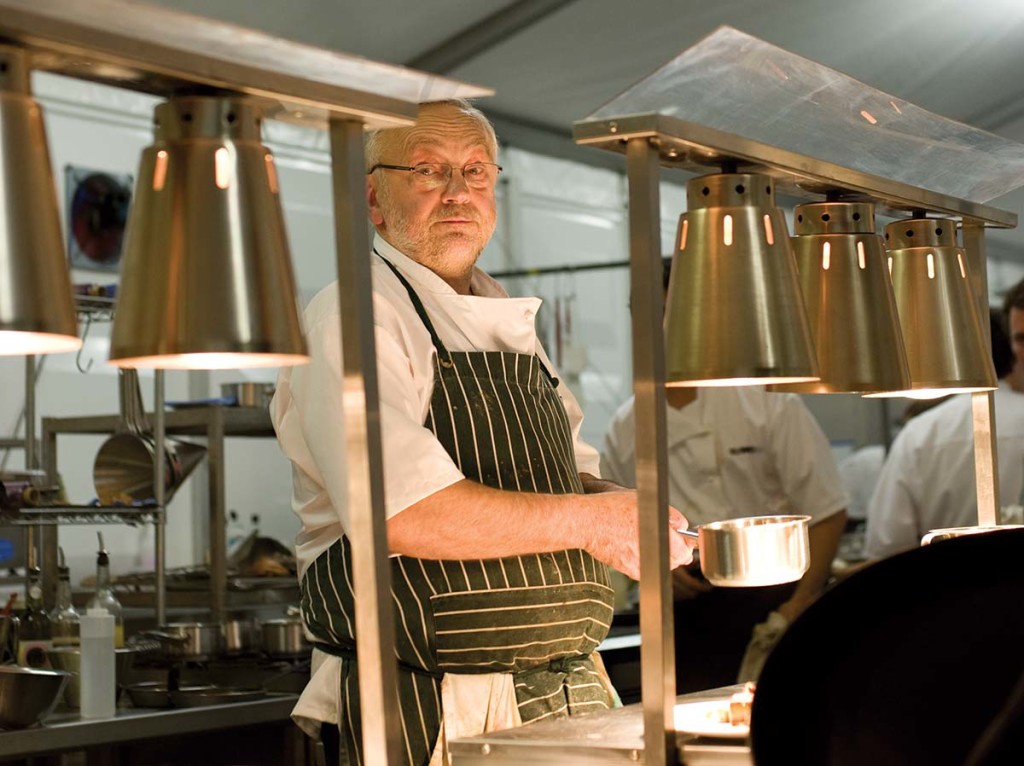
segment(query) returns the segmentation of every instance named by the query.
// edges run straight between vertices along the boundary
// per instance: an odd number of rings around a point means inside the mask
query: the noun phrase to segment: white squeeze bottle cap
[[[114,637],[115,633],[115,617],[101,607],[92,607],[80,618],[81,684],[81,714],[83,718],[110,718],[116,714],[116,677]]]

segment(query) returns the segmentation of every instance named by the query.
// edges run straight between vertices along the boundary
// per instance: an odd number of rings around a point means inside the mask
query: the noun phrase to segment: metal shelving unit
[[[165,436],[206,437],[209,477],[209,518],[210,598],[211,620],[220,621],[226,614],[228,585],[225,530],[226,516],[226,502],[224,462],[225,450],[224,439],[232,437],[273,437],[275,433],[267,410],[250,407],[198,406],[165,412],[163,416]],[[164,510],[160,504],[146,507],[109,507],[83,506],[71,508],[44,508],[32,509],[37,520],[29,523],[161,523]],[[113,433],[121,419],[117,414],[66,418],[44,418],[42,422],[42,450],[48,475],[56,476],[58,434],[103,435]],[[165,591],[163,583],[164,557],[157,554],[157,596],[162,602]],[[149,413],[150,421],[157,422],[156,413]]]
[[[108,507],[89,505],[65,505],[55,506],[25,507],[15,512],[0,515],[0,525],[18,526],[39,525],[110,524],[121,524],[136,525],[148,523],[156,523],[162,510],[155,506],[137,507]]]

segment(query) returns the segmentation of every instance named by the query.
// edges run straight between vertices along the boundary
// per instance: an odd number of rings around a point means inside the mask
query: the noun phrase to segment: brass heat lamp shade
[[[30,97],[29,74],[25,52],[15,47],[0,44],[0,355],[60,353],[79,349],[83,343],[77,336],[77,321],[73,304],[54,183],[40,106]]]
[[[666,380],[669,386],[736,386],[818,380],[819,374],[784,217],[774,203],[774,183],[770,177],[756,174],[716,174],[692,179],[687,186],[688,211],[681,216],[666,305]]]
[[[937,218],[919,218],[892,222],[884,228],[893,285],[912,381],[908,390],[891,394],[916,398],[932,398],[949,394],[991,390],[997,387],[997,380],[989,348],[985,338],[972,291],[966,255],[956,242],[956,221]]]
[[[794,213],[794,237],[792,241],[805,305],[814,334],[816,351],[821,373],[821,381],[774,386],[772,390],[802,393],[865,393],[898,391],[910,388],[910,375],[882,238],[875,233],[874,206],[867,202],[822,202],[796,206]]]
[[[196,368],[214,369],[301,364],[308,360],[296,303],[296,294],[272,154],[260,144],[260,120],[256,106],[242,97],[189,96],[172,98],[155,109],[155,142],[143,154],[125,238],[122,278],[112,335],[110,360],[118,366],[183,369]]]

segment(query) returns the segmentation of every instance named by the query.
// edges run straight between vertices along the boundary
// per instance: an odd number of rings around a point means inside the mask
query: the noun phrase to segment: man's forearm
[[[636,493],[630,490],[606,491],[584,494],[541,494],[495,489],[468,480],[462,480],[406,508],[386,522],[390,552],[423,559],[459,560],[497,558],[579,548],[587,551],[599,560],[635,579],[639,578],[639,555]],[[670,567],[688,563],[692,555],[689,547],[680,535],[670,537]],[[686,520],[675,509],[669,509],[669,526],[675,528],[686,528]]]
[[[450,560],[492,558],[550,551],[587,546],[586,529],[581,524],[587,513],[579,504],[584,499],[578,495],[538,494],[497,490],[469,480],[463,480],[424,499],[406,509],[388,521],[388,542],[391,552],[421,558]]]
[[[820,522],[811,526],[809,531],[810,553],[810,564],[808,570],[799,582],[790,599],[776,610],[790,622],[794,621],[803,610],[817,598],[823,590],[831,572],[832,563],[837,552],[840,539],[846,523],[846,515],[845,510],[832,515]]]

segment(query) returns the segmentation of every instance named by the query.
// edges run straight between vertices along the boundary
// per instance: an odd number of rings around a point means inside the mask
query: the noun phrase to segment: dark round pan
[[[755,763],[794,766],[962,766],[984,730],[1000,714],[1024,669],[1024,529],[956,538],[909,551],[865,568],[830,589],[789,628],[769,657],[759,679],[752,712],[751,741]]]

